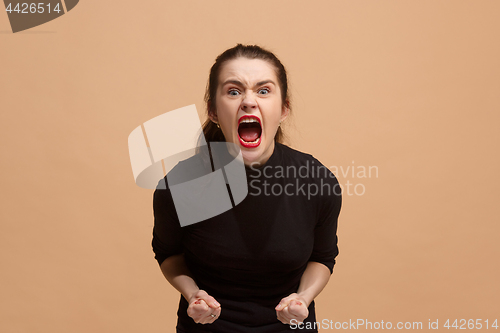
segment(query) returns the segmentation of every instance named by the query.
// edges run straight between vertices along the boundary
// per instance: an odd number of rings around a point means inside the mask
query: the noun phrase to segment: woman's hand
[[[187,313],[196,323],[207,324],[213,323],[220,315],[221,311],[221,307],[219,303],[211,296],[203,290],[199,290],[192,295],[188,301],[189,305],[187,311]]]
[[[307,303],[305,299],[301,296],[296,293],[294,293],[282,299],[276,307],[276,312],[278,320],[285,324],[297,324],[303,322],[303,320],[307,318],[309,314]],[[292,319],[295,319],[294,323],[291,322]]]

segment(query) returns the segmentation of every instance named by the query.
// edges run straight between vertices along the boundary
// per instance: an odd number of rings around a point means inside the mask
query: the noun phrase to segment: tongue
[[[240,136],[244,141],[248,142],[252,142],[256,140],[259,136],[260,132],[258,128],[240,128],[239,133]]]

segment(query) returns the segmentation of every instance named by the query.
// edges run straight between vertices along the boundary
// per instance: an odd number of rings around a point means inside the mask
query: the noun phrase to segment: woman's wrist
[[[308,308],[310,304],[311,304],[314,298],[313,296],[308,293],[306,292],[308,291],[303,291],[301,292],[297,292],[297,295],[302,298],[302,299],[305,303]]]
[[[193,297],[198,293],[200,289],[197,287],[195,288],[190,288],[190,290],[187,290],[183,293],[182,294],[186,300],[190,303]]]
[[[195,295],[200,291],[200,289],[197,284],[191,276],[183,274],[174,278],[171,284],[177,289],[188,302],[190,302]]]
[[[307,306],[309,306],[317,295],[321,292],[326,285],[331,275],[329,270],[324,264],[312,261],[310,261],[307,266],[307,267],[302,276],[300,284],[297,293],[299,296],[303,298]]]
[[[197,284],[194,280],[185,262],[184,255],[180,254],[181,255],[173,255],[164,260],[160,267],[164,275],[171,285],[180,292],[185,299],[189,302],[194,295],[200,290]]]

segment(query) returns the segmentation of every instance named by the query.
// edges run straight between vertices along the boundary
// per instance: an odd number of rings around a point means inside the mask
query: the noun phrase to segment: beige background
[[[441,327],[446,319],[499,319],[499,176],[500,44],[499,1],[388,0],[328,1],[109,1],[85,0],[63,17],[25,32],[12,35],[6,13],[0,13],[1,208],[0,237],[0,331],[37,333],[124,332],[174,332],[178,294],[162,276],[151,250],[152,191],[135,186],[128,154],[127,137],[136,126],[164,112],[195,103],[202,117],[204,91],[210,67],[218,53],[238,43],[257,43],[274,51],[289,69],[294,114],[289,131],[292,147],[312,154],[326,165],[345,168],[376,166],[379,172],[368,178],[336,172],[345,192],[339,223],[340,255],[331,281],[317,300],[317,320],[421,321],[438,320]],[[364,195],[347,195],[347,182],[364,188]]]

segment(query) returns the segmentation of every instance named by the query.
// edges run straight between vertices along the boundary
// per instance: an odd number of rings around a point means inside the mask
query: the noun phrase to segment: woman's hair
[[[252,59],[260,59],[266,61],[274,67],[280,88],[282,101],[283,105],[290,108],[290,100],[288,90],[287,74],[285,68],[277,57],[271,52],[256,45],[247,45],[237,44],[236,46],[225,51],[217,57],[215,62],[211,68],[204,99],[207,107],[207,115],[215,113],[216,109],[216,97],[221,69],[225,62],[241,57]],[[207,142],[216,141],[226,141],[220,128],[208,118],[203,125],[203,133]],[[276,142],[283,143],[284,139],[284,134],[280,125],[274,138]]]

